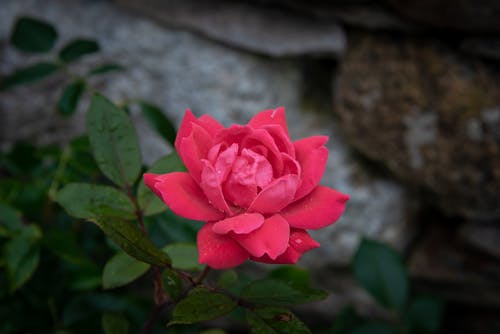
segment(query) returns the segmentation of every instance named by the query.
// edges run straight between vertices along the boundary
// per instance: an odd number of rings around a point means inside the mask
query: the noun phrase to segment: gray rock
[[[474,1],[468,0],[442,0],[438,1],[432,0],[408,0],[404,1],[396,0],[386,0],[393,8],[403,16],[420,23],[427,24],[431,26],[467,32],[483,32],[496,33],[500,32],[500,22],[499,18],[500,12],[500,2],[493,0],[478,0]]]
[[[83,72],[90,66],[105,60],[118,61],[128,68],[128,72],[106,76],[90,83],[115,101],[142,99],[156,103],[178,124],[186,108],[190,108],[197,114],[208,113],[226,124],[247,122],[257,111],[283,105],[287,108],[287,114],[293,138],[297,139],[316,134],[330,135],[329,147],[331,155],[323,183],[351,195],[345,214],[336,225],[313,234],[323,246],[304,257],[303,264],[315,268],[348,264],[362,235],[389,242],[400,249],[404,248],[411,235],[407,217],[408,203],[404,190],[396,183],[371,176],[352,158],[330,115],[303,106],[301,100],[303,86],[301,64],[297,61],[262,57],[232,49],[183,31],[161,27],[146,20],[134,17],[106,2],[95,2],[44,0],[4,0],[0,18],[0,34],[5,37],[16,15],[31,14],[56,23],[61,36],[60,45],[77,35],[98,39],[103,48],[101,53],[72,68],[75,72]],[[4,138],[3,144],[7,145],[18,139],[28,139],[38,143],[62,143],[76,134],[84,131],[84,117],[88,96],[74,117],[66,119],[57,116],[53,107],[65,80],[59,76],[39,84],[14,89],[4,93],[0,102],[1,113],[7,115],[0,125]],[[150,130],[136,110],[132,111],[146,162],[150,163],[172,149]],[[11,49],[1,49],[5,61],[0,64],[0,72],[7,73],[27,60]],[[80,13],[70,17],[66,13]]]
[[[467,38],[461,42],[460,49],[467,54],[476,55],[480,57],[496,61],[500,61],[500,38],[496,37],[477,37],[475,38]]]
[[[476,248],[480,250],[488,253],[500,259],[500,229],[496,225],[491,224],[468,223],[460,227],[459,233],[460,237],[467,243]]]
[[[160,22],[196,31],[223,43],[255,52],[272,56],[294,56],[308,54],[325,54],[335,57],[339,57],[345,49],[345,37],[342,29],[336,24],[332,22],[323,22],[291,13],[285,13],[281,10],[266,8],[239,2],[224,0],[209,0],[205,1],[187,0],[142,0],[114,0],[118,3],[137,12],[145,14],[156,19]]]
[[[500,217],[500,93],[500,72],[493,66],[477,61],[471,61],[437,43],[410,38],[400,39],[382,35],[377,37],[364,33],[351,36],[349,49],[344,59],[340,76],[334,79],[339,82],[335,110],[340,116],[340,125],[347,135],[349,143],[371,159],[380,162],[397,176],[413,186],[426,189],[432,195],[424,200],[440,207],[452,215],[460,215],[474,219],[496,219]]]
[[[372,30],[392,30],[410,32],[421,30],[417,25],[399,17],[376,1],[357,1],[349,0],[345,1],[339,0],[319,0],[313,1],[307,0],[259,0],[258,2],[271,6],[280,7],[293,10],[304,15],[308,15],[316,18],[320,20],[338,21],[346,25],[354,27]]]

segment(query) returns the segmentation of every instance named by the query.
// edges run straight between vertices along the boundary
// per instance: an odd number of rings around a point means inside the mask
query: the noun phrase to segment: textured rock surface
[[[280,10],[276,10],[228,0],[207,0],[202,2],[194,0],[114,0],[118,3],[137,12],[145,14],[164,23],[194,30],[224,43],[243,48],[255,52],[273,56],[292,56],[308,54],[327,54],[333,56],[340,56],[345,48],[345,38],[343,30],[333,22],[321,22],[291,13],[284,13]]]
[[[303,84],[300,61],[276,60],[241,52],[204,39],[187,32],[164,28],[133,16],[105,2],[57,1],[12,0],[3,2],[3,9],[0,13],[0,35],[4,40],[15,16],[21,13],[35,15],[57,23],[61,36],[61,43],[76,35],[97,38],[103,47],[102,53],[73,69],[81,72],[90,65],[104,59],[117,61],[130,68],[125,73],[111,75],[93,84],[116,101],[128,98],[140,98],[156,103],[164,108],[172,119],[179,122],[186,107],[190,107],[196,114],[208,113],[228,124],[235,122],[246,122],[252,115],[260,110],[281,105],[286,106],[292,134],[296,139],[315,134],[330,134],[331,155],[324,183],[351,195],[346,214],[336,225],[316,234],[323,247],[304,258],[304,264],[317,268],[330,265],[347,265],[362,235],[390,242],[402,249],[411,235],[407,223],[407,199],[402,187],[393,182],[371,177],[352,159],[345,143],[334,128],[333,120],[324,114],[304,108],[301,102]],[[14,89],[3,94],[0,104],[4,118],[0,125],[4,144],[23,138],[39,143],[63,142],[76,133],[84,131],[85,103],[74,117],[67,120],[58,117],[53,109],[62,81],[59,76],[44,83]],[[146,161],[151,162],[171,149],[150,131],[139,116],[134,114]],[[20,59],[18,53],[5,48],[0,51],[4,61],[0,65],[1,72],[6,73],[25,62],[26,58]],[[80,15],[68,17],[69,11]]]
[[[349,51],[342,65],[336,109],[351,143],[368,156],[383,163],[397,175],[416,185],[422,185],[436,196],[435,200],[452,214],[459,214],[478,219],[494,219],[500,216],[500,73],[493,67],[489,67],[482,63],[465,60],[447,50],[432,43],[415,40],[401,40],[363,35],[351,38]]]
[[[500,22],[499,18],[500,12],[500,2],[493,0],[442,0],[438,1],[432,0],[408,0],[404,1],[398,0],[387,0],[394,8],[404,16],[418,22],[442,28],[449,28],[469,32],[500,32]]]

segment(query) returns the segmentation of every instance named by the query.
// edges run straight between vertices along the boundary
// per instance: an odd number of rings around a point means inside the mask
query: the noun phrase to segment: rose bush
[[[329,137],[315,136],[291,142],[286,122],[284,108],[259,112],[247,125],[233,125],[227,128],[208,115],[197,118],[187,109],[176,138],[175,147],[188,171],[163,174],[144,174],[144,181],[170,208],[175,213],[186,218],[206,222],[198,233],[197,240],[200,262],[216,269],[230,268],[239,265],[249,259],[260,262],[280,264],[295,263],[303,253],[320,246],[305,230],[322,228],[335,222],[343,212],[348,196],[333,189],[319,185],[327,163],[328,151],[325,145]]]

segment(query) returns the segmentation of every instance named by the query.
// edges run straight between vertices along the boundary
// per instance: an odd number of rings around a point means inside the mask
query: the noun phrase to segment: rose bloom
[[[215,269],[231,268],[241,264],[249,259],[260,262],[278,264],[294,264],[305,252],[320,246],[305,230],[322,228],[335,222],[343,212],[348,196],[328,187],[318,185],[326,167],[328,151],[325,145],[329,137],[315,136],[291,142],[287,126],[284,108],[259,112],[245,125],[232,125],[227,129],[208,114],[197,118],[187,109],[176,138],[175,147],[188,171],[163,174],[144,174],[144,181],[169,207],[176,214],[186,218],[205,222],[197,236],[199,261]]]

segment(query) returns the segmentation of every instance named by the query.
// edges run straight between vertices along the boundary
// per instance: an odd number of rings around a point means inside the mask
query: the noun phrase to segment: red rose
[[[170,208],[175,213],[186,218],[206,222],[199,232],[197,238],[199,262],[216,269],[236,267],[248,259],[260,262],[281,264],[297,262],[301,254],[320,246],[305,230],[310,229],[320,229],[335,222],[343,212],[348,196],[328,187],[318,185],[326,166],[329,151],[324,145],[329,138],[325,136],[315,136],[291,142],[283,108],[259,112],[247,125],[235,125],[225,128],[216,120],[207,115],[197,118],[187,109],[176,139],[175,146],[188,171],[160,175],[144,174],[144,181]]]

